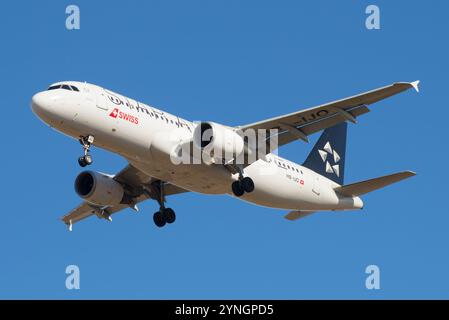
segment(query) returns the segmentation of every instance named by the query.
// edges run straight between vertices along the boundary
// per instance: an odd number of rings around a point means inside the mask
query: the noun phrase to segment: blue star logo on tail
[[[340,175],[340,168],[339,164],[340,158],[339,154],[334,150],[333,149],[329,141],[324,145],[323,149],[318,149],[319,154],[321,158],[325,164],[325,171],[328,173],[332,173],[336,175],[338,178]]]

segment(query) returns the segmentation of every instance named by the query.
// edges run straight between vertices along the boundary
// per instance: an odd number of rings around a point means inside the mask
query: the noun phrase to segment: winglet
[[[410,84],[416,91],[417,92],[419,93],[419,86],[420,80],[416,80],[418,81],[411,82]]]

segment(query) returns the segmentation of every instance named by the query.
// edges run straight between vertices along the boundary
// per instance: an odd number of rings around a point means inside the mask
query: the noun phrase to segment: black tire
[[[93,163],[92,156],[88,154],[83,157],[84,159],[84,163],[85,161],[86,165],[91,165]]]
[[[158,211],[159,212],[154,213],[153,218],[153,220],[156,226],[160,228],[164,226],[165,226],[166,222],[167,222],[164,214]]]
[[[176,215],[173,209],[169,208],[166,208],[164,211],[165,219],[168,224],[174,223],[176,219]]]
[[[79,157],[78,160],[78,162],[81,167],[85,167],[87,165],[84,159],[84,157]]]
[[[232,190],[235,196],[240,197],[244,194],[245,191],[244,190],[240,182],[241,181],[234,181],[231,186],[232,188]]]
[[[255,188],[253,180],[249,177],[246,177],[242,179],[241,183],[242,187],[245,192],[249,193],[255,190],[253,189]]]

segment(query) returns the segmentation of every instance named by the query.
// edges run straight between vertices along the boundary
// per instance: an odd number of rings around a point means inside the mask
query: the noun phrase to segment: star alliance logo
[[[330,142],[328,140],[323,149],[325,150],[318,149],[321,159],[325,162],[326,170],[327,173],[334,173],[338,178],[340,174],[340,169],[338,163],[340,161],[340,157],[336,151],[332,149]],[[334,165],[329,164],[332,156],[333,160]]]

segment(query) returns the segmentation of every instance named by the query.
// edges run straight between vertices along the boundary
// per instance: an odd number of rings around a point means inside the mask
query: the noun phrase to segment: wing
[[[344,121],[350,121],[355,123],[357,117],[370,111],[368,108],[369,105],[414,87],[415,91],[419,91],[418,87],[419,81],[409,83],[405,82],[395,83],[391,85],[340,100],[281,116],[238,127],[240,130],[253,129],[263,129],[267,130],[274,129],[278,129],[278,147],[298,139],[308,142],[308,136],[314,133],[333,126]]]
[[[121,204],[117,206],[107,208],[95,206],[86,202],[84,202],[74,209],[69,213],[61,218],[62,221],[68,225],[71,231],[73,224],[95,214],[100,217],[109,218],[113,214],[127,208],[131,208],[137,211],[137,204],[150,198],[153,199],[158,199],[158,194],[155,189],[160,182],[159,180],[147,175],[131,165],[129,165],[113,177],[114,179],[122,185],[125,191],[125,196]],[[164,182],[164,195],[166,196],[187,192],[189,191],[168,183]]]

